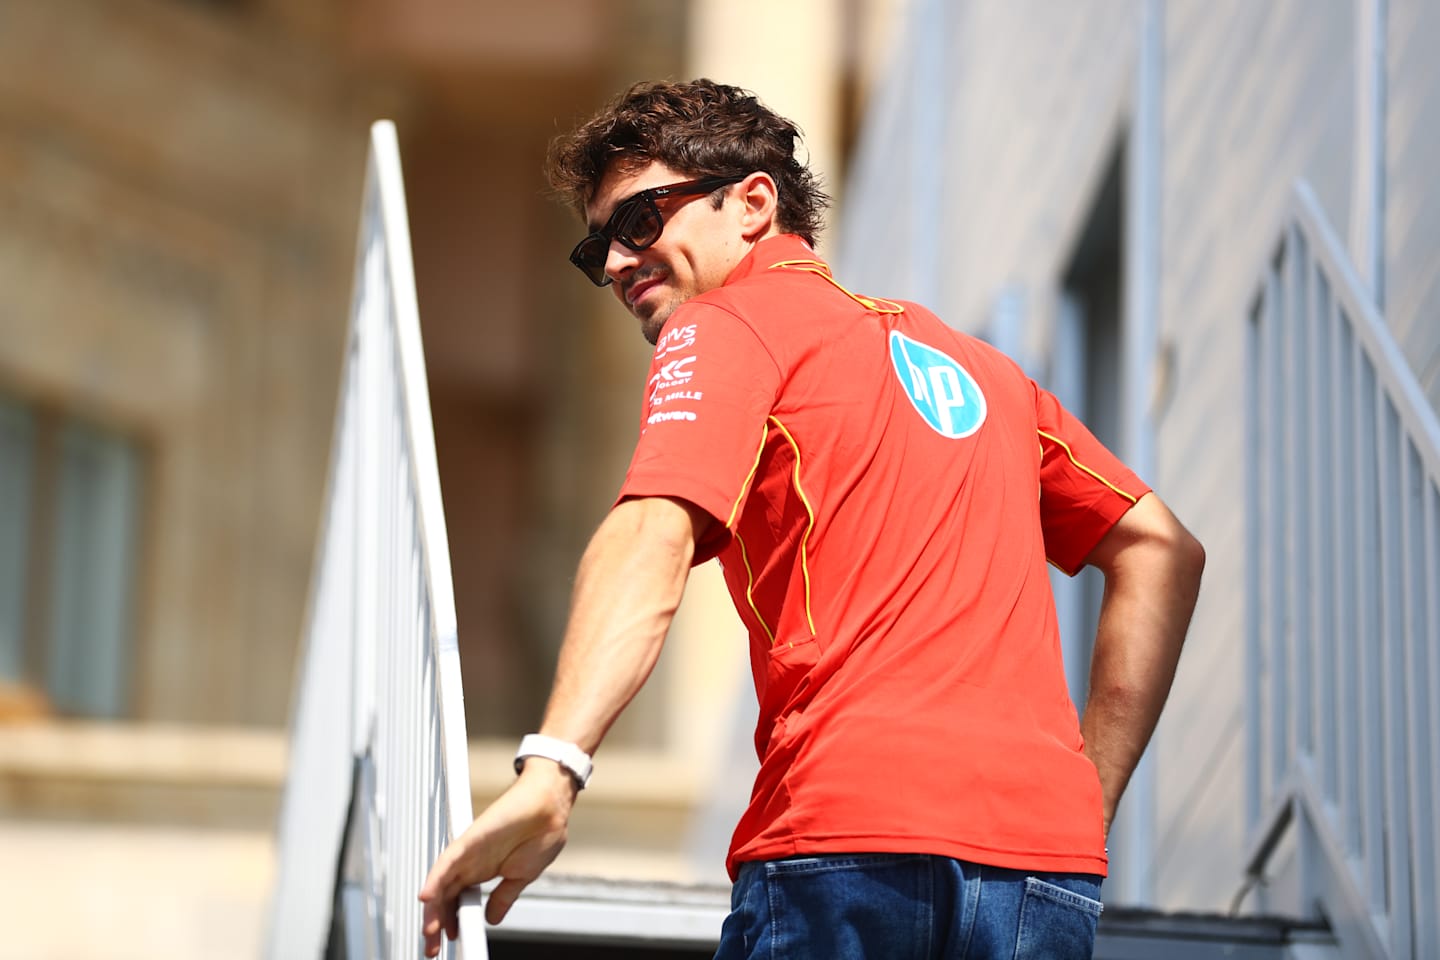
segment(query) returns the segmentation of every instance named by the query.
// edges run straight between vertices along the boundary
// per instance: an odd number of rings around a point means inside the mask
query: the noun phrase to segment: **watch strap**
[[[593,771],[593,762],[590,756],[574,743],[539,734],[529,734],[523,737],[515,758],[514,766],[517,774],[522,770],[525,758],[532,756],[542,757],[554,761],[570,774],[580,790],[585,788]]]

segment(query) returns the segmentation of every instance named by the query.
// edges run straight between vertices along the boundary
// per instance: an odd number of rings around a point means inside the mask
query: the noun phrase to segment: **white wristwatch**
[[[517,774],[521,772],[525,757],[536,756],[550,759],[558,764],[572,776],[581,790],[585,788],[593,770],[593,760],[576,744],[540,734],[529,734],[523,737],[515,758],[514,766]]]

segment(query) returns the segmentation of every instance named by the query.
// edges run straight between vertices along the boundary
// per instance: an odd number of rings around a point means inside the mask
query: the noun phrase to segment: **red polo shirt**
[[[1073,573],[1108,529],[1148,489],[1009,359],[982,342],[950,329],[923,307],[853,296],[840,287],[804,241],[784,235],[760,243],[719,288],[685,303],[669,320],[656,347],[643,407],[641,435],[620,499],[659,494],[687,499],[718,520],[697,550],[696,563],[718,556],[732,598],[747,627],[760,715],[754,740],[761,764],[749,807],[735,830],[728,865],[733,878],[738,862],[817,853],[919,851],[1023,870],[1105,873],[1100,790],[1065,683],[1046,559]]]

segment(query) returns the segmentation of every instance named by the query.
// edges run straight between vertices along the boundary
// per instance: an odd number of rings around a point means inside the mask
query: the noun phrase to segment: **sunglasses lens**
[[[606,284],[605,267],[608,254],[608,241],[601,234],[592,234],[580,242],[571,255],[571,260],[595,285],[602,286]]]
[[[632,198],[616,209],[606,230],[591,234],[579,243],[572,253],[571,260],[598,287],[609,283],[605,270],[611,240],[607,233],[631,250],[640,251],[652,246],[659,238],[663,229],[663,221],[658,209],[653,202]]]
[[[637,251],[646,249],[657,241],[663,229],[663,223],[658,208],[652,203],[632,199],[625,206],[630,209],[622,209],[615,232],[615,238],[630,249]]]

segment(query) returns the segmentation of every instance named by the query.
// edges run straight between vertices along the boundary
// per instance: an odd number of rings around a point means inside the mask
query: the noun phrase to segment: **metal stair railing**
[[[327,495],[292,714],[289,768],[278,824],[278,870],[266,947],[270,960],[285,958],[420,956],[421,909],[416,896],[428,868],[448,840],[469,826],[472,814],[454,599],[416,300],[409,234],[395,128],[383,120],[372,127],[352,306]],[[460,937],[443,955],[484,960],[487,951],[478,890],[465,895],[459,914]]]
[[[1250,875],[1261,879],[1287,835],[1293,836],[1296,874],[1304,908],[1324,914],[1348,956],[1406,960],[1440,957],[1436,896],[1440,776],[1440,423],[1309,188],[1301,183],[1251,316],[1248,351],[1247,587],[1247,822],[1252,835]]]

